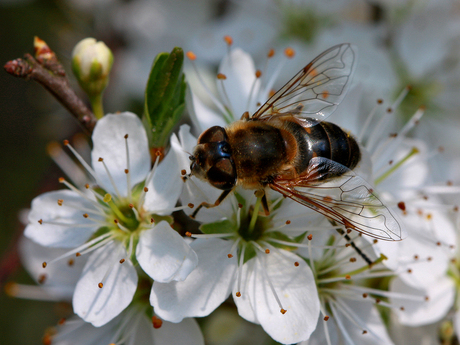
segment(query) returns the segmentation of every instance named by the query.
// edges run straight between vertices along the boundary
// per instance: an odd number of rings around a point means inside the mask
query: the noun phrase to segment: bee
[[[192,214],[192,219],[202,207],[208,208],[217,206],[238,186],[259,191],[266,216],[270,213],[265,191],[270,188],[295,201],[324,215],[333,223],[340,223],[348,230],[354,230],[372,237],[385,240],[400,240],[402,229],[393,212],[381,202],[370,185],[354,171],[363,158],[363,150],[352,135],[333,123],[324,121],[337,107],[344,98],[356,66],[356,48],[349,43],[334,46],[323,52],[303,68],[251,116],[246,111],[239,120],[225,127],[214,126],[203,132],[199,137],[191,158],[191,174],[223,191],[213,205],[203,201]]]

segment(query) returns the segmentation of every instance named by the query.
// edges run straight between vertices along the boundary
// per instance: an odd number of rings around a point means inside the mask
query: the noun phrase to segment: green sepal
[[[180,119],[185,106],[185,95],[186,87],[185,78],[182,69],[184,54],[181,48],[176,47],[169,53],[162,53],[158,54],[153,63],[150,73],[145,92],[145,99],[143,119],[144,124],[147,128],[149,139],[150,148],[158,148],[166,146],[170,135],[173,129]]]
[[[223,221],[218,221],[210,223],[203,224],[198,228],[205,234],[228,233],[236,233],[237,229],[235,225],[231,221],[227,220],[221,220]]]

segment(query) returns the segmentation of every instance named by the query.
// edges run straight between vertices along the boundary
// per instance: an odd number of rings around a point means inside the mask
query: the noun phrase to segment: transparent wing
[[[252,115],[251,119],[261,119],[290,114],[297,117],[304,118],[313,118],[319,121],[323,121],[333,112],[344,97],[351,80],[355,65],[356,55],[356,47],[347,43],[334,46],[322,53],[300,71],[286,84],[279,90],[274,95]]]
[[[395,214],[386,207],[374,193],[370,185],[352,171],[344,166],[329,159],[317,157],[312,159],[305,174],[294,180],[277,180],[270,184],[271,188],[296,201],[342,224],[348,229],[354,230],[378,239],[387,240],[401,240],[403,236],[403,231]]]

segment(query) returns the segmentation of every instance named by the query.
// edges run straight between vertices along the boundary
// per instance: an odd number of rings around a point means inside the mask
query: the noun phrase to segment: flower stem
[[[104,115],[103,105],[102,100],[102,93],[99,93],[98,95],[91,97],[90,96],[91,107],[92,105],[92,110],[97,119],[101,119]]]

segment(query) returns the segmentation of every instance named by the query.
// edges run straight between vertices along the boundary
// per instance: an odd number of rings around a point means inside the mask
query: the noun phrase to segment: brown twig
[[[81,124],[90,134],[95,126],[97,120],[93,113],[77,95],[70,86],[63,67],[57,59],[55,54],[46,44],[46,43],[38,38],[35,38],[34,44],[36,58],[29,54],[25,54],[24,59],[17,59],[7,62],[4,66],[5,71],[14,76],[28,80],[33,80],[39,83],[53,95]]]

